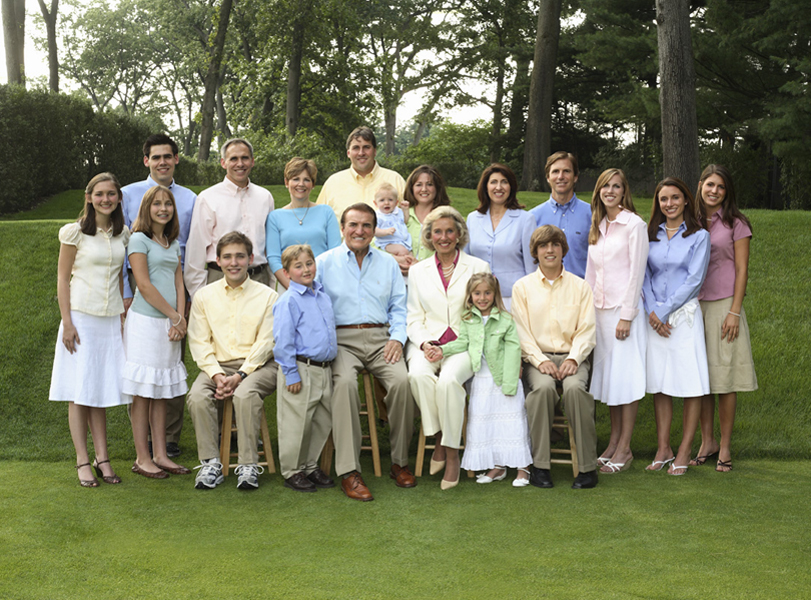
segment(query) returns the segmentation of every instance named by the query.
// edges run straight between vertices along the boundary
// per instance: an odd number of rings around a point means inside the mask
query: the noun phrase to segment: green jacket
[[[486,359],[495,383],[500,386],[505,395],[516,395],[521,364],[521,350],[516,325],[509,313],[503,312],[494,307],[486,324],[477,308],[473,307],[471,317],[462,320],[458,338],[442,346],[443,357],[468,351],[474,373],[480,371],[482,354]]]

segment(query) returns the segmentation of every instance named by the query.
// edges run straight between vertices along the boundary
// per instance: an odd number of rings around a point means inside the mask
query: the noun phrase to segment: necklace
[[[165,234],[163,234],[160,239],[155,236],[154,237],[155,241],[164,248],[167,249],[169,248],[169,244],[168,239],[167,240]],[[160,240],[165,240],[165,244],[163,241]]]
[[[681,223],[678,227],[672,228],[665,226],[667,227],[665,227],[667,231],[677,231],[680,229],[681,225]]]
[[[293,212],[294,216],[298,221],[300,226],[303,226],[303,223],[306,218],[306,217],[311,206],[311,205],[308,204],[303,217],[299,219],[295,211],[296,209],[291,207],[291,211]]]
[[[443,275],[446,281],[450,279],[455,269],[455,263],[451,263],[451,265],[447,267],[443,266],[442,265],[442,269]]]

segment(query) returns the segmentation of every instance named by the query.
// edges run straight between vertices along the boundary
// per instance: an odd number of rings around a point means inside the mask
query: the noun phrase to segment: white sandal
[[[488,484],[496,481],[500,481],[506,478],[507,472],[507,468],[499,465],[495,465],[494,469],[503,470],[502,474],[492,478],[487,475],[487,472],[481,474],[477,476],[477,483],[482,484]]]
[[[512,481],[512,486],[518,488],[528,486],[530,483],[529,477],[530,475],[530,470],[523,468],[518,469],[519,472],[523,471],[527,474],[527,478],[517,478]]]

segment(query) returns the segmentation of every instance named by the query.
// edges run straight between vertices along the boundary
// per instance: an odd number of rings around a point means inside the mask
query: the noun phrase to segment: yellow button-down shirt
[[[406,182],[400,174],[392,170],[381,167],[376,161],[375,165],[370,173],[364,177],[359,174],[352,168],[337,172],[330,176],[324,184],[318,196],[317,204],[326,204],[333,209],[339,222],[343,211],[353,204],[362,202],[374,207],[374,196],[381,184],[385,182],[393,185],[398,191],[398,198],[402,200]]]
[[[586,359],[596,344],[596,325],[592,291],[584,280],[564,270],[557,279],[549,281],[538,268],[535,272],[520,279],[514,284],[511,308],[517,326],[524,359],[537,368],[541,363],[550,359],[545,354],[566,354],[579,365]]]
[[[272,356],[274,344],[272,307],[279,295],[267,286],[247,278],[239,287],[231,288],[223,278],[201,289],[194,298],[188,325],[188,344],[193,357],[199,368],[212,378],[217,374],[226,373],[219,363],[242,359],[243,363],[239,370],[249,374],[267,362]]]
[[[116,236],[99,228],[94,236],[83,234],[78,221],[64,226],[59,231],[59,239],[62,244],[75,246],[77,250],[73,265],[70,284],[70,309],[92,315],[106,317],[121,315],[124,309],[119,281],[130,233],[125,225],[122,233]]]

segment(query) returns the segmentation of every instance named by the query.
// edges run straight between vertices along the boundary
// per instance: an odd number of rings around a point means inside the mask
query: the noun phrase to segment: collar
[[[457,246],[457,253],[455,258],[453,262],[455,266],[459,264],[458,263],[462,253],[460,249]],[[436,252],[433,256],[436,264],[441,269],[441,265],[440,260],[437,253]]]
[[[577,204],[578,198],[574,192],[569,201],[562,205],[560,204],[550,195],[549,203],[552,205],[552,208],[555,213],[559,210],[565,213],[570,210],[574,212]]]
[[[565,266],[561,265],[561,272],[559,276],[553,280],[548,279],[544,274],[539,265],[537,269],[538,276],[540,277],[542,283],[544,282],[551,286],[553,286],[557,282],[562,280],[567,273]]]
[[[228,192],[235,196],[239,193],[247,193],[252,185],[249,178],[247,185],[243,188],[240,187],[233,182],[225,175],[223,182],[225,187]]]
[[[709,221],[708,226],[718,221],[722,220],[723,216],[723,208],[719,208],[719,210],[714,213],[710,218]]]
[[[356,261],[355,254],[352,250],[350,250],[344,240],[340,247],[342,251],[346,257],[348,262],[350,259]],[[374,247],[370,244],[368,248],[367,252],[363,259],[373,255]]]
[[[667,235],[667,228],[666,230],[667,223],[665,219],[660,225],[658,231],[663,232]],[[676,234],[683,231],[686,231],[686,223],[684,220],[680,225],[678,229],[676,230]],[[676,235],[672,236],[676,238]],[[658,235],[657,238],[658,240]]]
[[[488,317],[495,320],[500,320],[501,313],[497,306],[493,305],[491,308],[491,311]],[[484,316],[482,315],[477,307],[473,306],[471,309],[471,313],[477,316],[479,319],[484,320]]]
[[[617,216],[615,220],[611,221],[611,224],[616,224],[627,225],[631,220],[634,213],[624,208],[623,208]],[[605,233],[608,225],[608,216],[604,217],[599,226],[601,232]]]
[[[305,295],[308,291],[313,295],[317,295],[317,293],[323,290],[323,286],[317,281],[313,281],[313,285],[312,290],[310,287],[303,285],[291,280],[289,287],[289,291],[294,291],[301,295]]]
[[[379,164],[375,158],[375,163],[372,170],[368,174],[364,176],[360,175],[350,164],[349,170],[352,177],[356,181],[361,181],[368,178],[373,179],[378,173],[380,169]]]
[[[229,286],[224,275],[221,280],[223,289],[228,293],[236,291],[242,291],[250,284],[247,282],[251,281],[250,277],[246,276],[245,280],[237,287],[233,287]]]
[[[150,187],[156,186],[157,185],[161,185],[152,178],[150,173],[150,175],[148,175],[147,180],[146,180]],[[165,186],[169,188],[168,189],[172,190],[176,185],[174,179],[173,179],[169,186]]]

